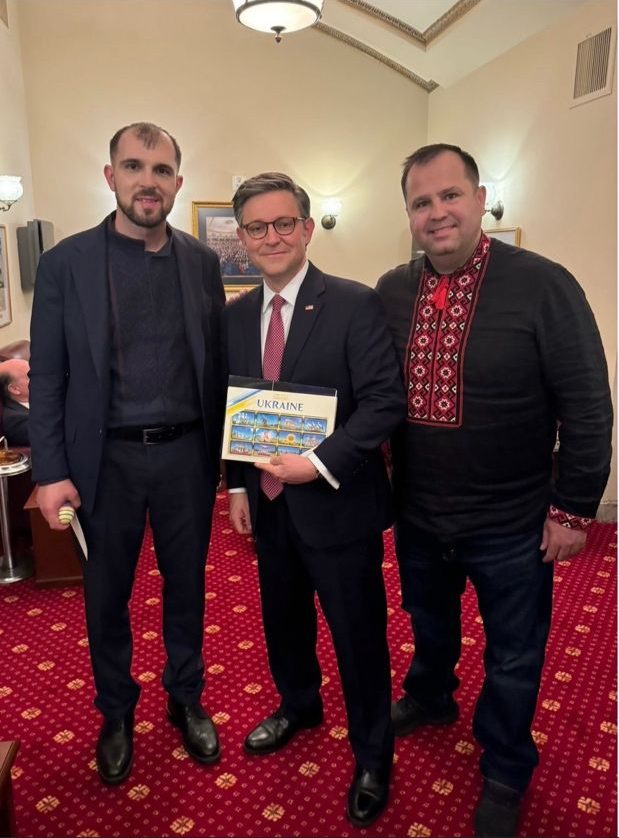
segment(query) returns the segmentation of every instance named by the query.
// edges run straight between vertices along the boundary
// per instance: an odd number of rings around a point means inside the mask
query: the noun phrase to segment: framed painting
[[[11,322],[10,288],[8,263],[7,240],[7,228],[0,224],[0,327],[7,325]]]
[[[505,243],[518,247],[520,247],[521,239],[521,227],[511,227],[507,228],[496,228],[483,231],[489,236],[497,239]]]
[[[261,284],[261,273],[250,263],[246,252],[236,234],[237,224],[233,213],[232,204],[228,202],[192,202],[192,231],[194,236],[214,250],[219,255],[224,286],[227,299]]]

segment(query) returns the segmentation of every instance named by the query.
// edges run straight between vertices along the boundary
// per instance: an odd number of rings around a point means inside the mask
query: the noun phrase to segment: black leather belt
[[[191,422],[181,423],[170,425],[146,428],[138,427],[126,427],[112,428],[108,429],[107,434],[108,438],[140,442],[147,445],[155,445],[175,440],[181,436],[200,427],[203,423],[199,418]]]

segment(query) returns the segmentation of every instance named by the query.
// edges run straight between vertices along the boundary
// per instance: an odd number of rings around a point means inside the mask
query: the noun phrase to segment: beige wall
[[[0,329],[0,347],[20,338],[28,337],[32,292],[22,293],[19,275],[16,236],[16,229],[34,216],[30,157],[29,136],[27,124],[21,51],[19,35],[19,24],[13,3],[8,4],[9,28],[0,22],[0,126],[0,174],[21,175],[24,188],[24,197],[7,212],[0,212],[0,225],[7,227],[7,244],[12,322]]]
[[[309,255],[325,270],[357,278],[371,285],[384,270],[408,258],[409,239],[399,186],[400,162],[418,145],[439,140],[459,143],[474,152],[485,178],[504,181],[506,213],[499,226],[521,226],[524,246],[564,263],[583,284],[600,325],[613,381],[616,375],[616,94],[574,109],[568,109],[577,41],[616,20],[615,0],[589,3],[451,87],[429,95],[384,66],[315,30],[292,34],[277,46],[271,37],[252,32],[236,24],[229,0],[19,0],[9,0],[10,29],[0,24],[0,173],[22,173],[26,195],[0,222],[8,225],[13,323],[0,330],[0,345],[28,334],[30,295],[20,292],[14,227],[35,216],[53,221],[58,239],[97,223],[114,205],[102,175],[109,137],[121,125],[142,118],[167,126],[182,143],[185,182],[170,220],[178,227],[191,231],[191,200],[227,201],[232,195],[232,174],[250,175],[269,168],[287,171],[309,190],[317,218],[322,197],[336,193],[343,201],[343,212],[334,231],[317,228]],[[614,478],[605,497],[617,497]]]
[[[403,206],[398,187],[400,162],[410,149],[426,140],[427,94],[388,68],[314,30],[293,34],[277,45],[271,36],[254,33],[237,24],[230,0],[156,2],[145,0],[70,2],[28,0],[19,4],[37,214],[54,222],[59,238],[94,224],[113,208],[113,197],[101,176],[109,139],[119,126],[143,118],[171,129],[182,146],[184,183],[170,222],[191,231],[191,201],[228,201],[232,195],[232,174],[252,175],[265,170],[285,170],[306,187],[312,199],[314,215],[320,217],[320,199],[335,194],[341,198],[344,209],[335,229],[327,232],[318,224],[309,254],[324,270],[354,277],[373,285],[380,274],[396,262],[408,259],[409,247]]]
[[[575,108],[569,109],[577,43],[618,20],[615,0],[592,2],[445,90],[437,90],[429,97],[428,142],[455,142],[473,153],[480,167],[482,179],[503,182],[506,212],[500,223],[488,216],[488,226],[521,226],[523,246],[564,264],[582,284],[596,316],[606,352],[611,381],[616,381],[617,327],[617,169],[616,92]],[[604,499],[617,500],[616,463]]]

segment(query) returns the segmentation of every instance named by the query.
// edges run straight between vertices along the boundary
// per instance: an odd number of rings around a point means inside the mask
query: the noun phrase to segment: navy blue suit
[[[164,638],[168,657],[163,684],[175,700],[188,704],[200,697],[204,684],[202,653],[204,602],[204,565],[219,469],[219,450],[223,402],[219,322],[224,296],[217,256],[193,237],[173,229],[172,234],[180,285],[188,354],[199,394],[203,427],[164,444],[148,446],[139,441],[111,440],[107,433],[110,386],[111,331],[105,221],[95,228],[67,238],[41,256],[37,273],[31,327],[30,432],[34,480],[45,484],[71,478],[83,502],[79,513],[90,552],[84,567],[86,611],[97,696],[96,704],[107,716],[120,718],[136,704],[140,689],[130,675],[132,640],[127,607],[148,509],[159,566],[165,581]]]
[[[351,744],[358,763],[370,768],[388,768],[393,754],[393,733],[389,716],[391,692],[389,659],[386,638],[386,606],[382,567],[382,532],[391,522],[391,493],[380,445],[404,416],[404,397],[396,354],[386,326],[382,306],[375,292],[362,284],[324,274],[311,264],[297,296],[280,372],[281,381],[336,388],[338,400],[335,431],[314,452],[341,485],[337,491],[322,479],[299,485],[285,484],[282,496],[269,502],[259,488],[259,471],[251,464],[228,461],[228,486],[247,488],[258,557],[264,626],[272,675],[282,698],[282,707],[289,716],[302,718],[319,708],[321,675],[316,653],[316,616],[313,591],[317,591],[334,640],[347,708]],[[226,349],[230,374],[261,378],[261,321],[262,288],[257,288],[227,307],[223,317]]]

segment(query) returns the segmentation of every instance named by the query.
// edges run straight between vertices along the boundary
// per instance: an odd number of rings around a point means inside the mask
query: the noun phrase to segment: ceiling
[[[429,91],[450,85],[482,66],[590,0],[325,0],[321,20],[315,25],[319,31],[369,55]]]

